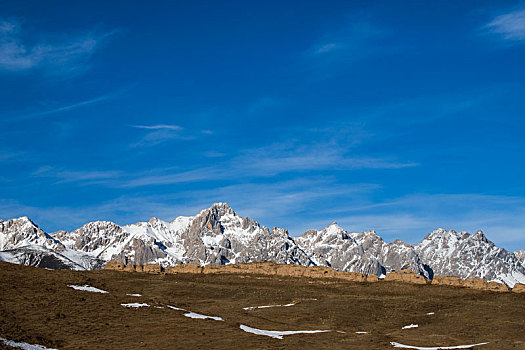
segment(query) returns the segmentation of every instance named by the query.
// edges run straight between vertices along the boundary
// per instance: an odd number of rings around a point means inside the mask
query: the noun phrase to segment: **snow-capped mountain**
[[[522,265],[525,266],[525,250],[521,249],[514,252],[513,253]]]
[[[436,229],[425,237],[415,248],[422,260],[428,264],[436,275],[452,275],[464,278],[483,278],[490,281],[495,281],[513,285],[517,282],[522,282],[525,275],[525,269],[518,259],[514,254],[496,246],[481,231],[471,234],[464,232],[457,232],[453,230]]]
[[[425,266],[420,260],[412,245],[397,240],[391,243],[387,243],[373,231],[369,231],[358,233],[349,233],[335,223],[319,231],[313,230],[307,231],[297,238],[298,243],[317,265],[329,266],[342,271],[359,272],[368,274],[372,273],[379,276],[395,270],[410,269],[428,278],[432,277]]]
[[[90,222],[71,232],[61,231],[47,234],[26,217],[4,221],[0,220],[0,260],[29,265],[52,268],[89,269],[101,268],[109,259],[131,264],[157,263],[166,266],[184,263],[212,264],[216,265],[262,261],[272,261],[284,264],[312,265],[329,266],[337,270],[382,275],[392,271],[410,269],[421,275],[431,279],[435,275],[451,275],[463,277],[478,277],[505,283],[512,286],[517,282],[525,283],[525,270],[523,266],[524,250],[511,253],[497,247],[480,232],[472,235],[439,229],[429,234],[416,246],[397,240],[388,244],[373,231],[358,232],[348,232],[334,223],[321,230],[308,230],[299,237],[290,237],[287,231],[281,228],[269,229],[248,218],[239,216],[226,203],[217,203],[191,217],[179,217],[170,222],[153,218],[146,222],[123,226],[107,221]]]

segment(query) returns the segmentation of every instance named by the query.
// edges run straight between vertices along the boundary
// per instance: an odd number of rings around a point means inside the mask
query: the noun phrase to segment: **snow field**
[[[11,341],[3,338],[0,338],[0,342],[1,342],[5,345],[16,348],[18,348],[26,350],[59,350],[57,349],[49,348],[39,345],[30,344],[26,343],[18,342]]]
[[[283,339],[283,336],[287,335],[300,334],[309,334],[316,333],[333,332],[330,330],[310,330],[288,331],[274,331],[259,329],[240,324],[240,327],[243,331],[254,334],[258,335],[262,335],[278,339]]]
[[[87,285],[82,286],[72,285],[68,285],[68,287],[78,290],[90,292],[102,293],[104,294],[109,292]]]
[[[417,328],[419,327],[418,324],[412,324],[402,327],[402,329],[406,329]]]
[[[120,304],[124,307],[133,308],[145,307],[149,307],[150,305],[146,303],[129,303],[125,304]]]
[[[392,345],[396,348],[419,349],[417,350],[430,350],[451,349],[468,349],[477,346],[488,344],[488,342],[474,344],[466,345],[449,346],[429,347],[423,347],[406,345],[395,342],[391,342],[391,346]]]
[[[268,305],[260,306],[248,307],[242,308],[245,310],[263,309],[264,308],[281,307],[288,307],[296,305],[296,303],[288,303],[290,304],[276,305]]]

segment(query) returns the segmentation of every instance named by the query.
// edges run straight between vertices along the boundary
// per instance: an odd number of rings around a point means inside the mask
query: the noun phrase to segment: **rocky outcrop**
[[[182,264],[175,266],[171,266],[164,268],[160,265],[156,264],[138,265],[126,265],[121,262],[111,261],[106,264],[105,269],[134,272],[142,272],[158,274],[162,273],[167,274],[244,274],[290,277],[296,277],[320,279],[336,279],[354,282],[367,282],[372,283],[382,281],[374,274],[367,275],[359,273],[338,271],[328,267],[316,266],[307,267],[291,264],[277,264],[273,262],[258,262],[242,264],[218,265],[213,265],[203,266],[196,264]],[[505,292],[510,290],[505,284],[494,282],[487,282],[482,279],[463,279],[453,276],[440,276],[432,281],[426,279],[410,270],[402,270],[388,273],[384,279],[385,281],[389,281],[423,285],[427,284],[464,287],[473,289],[497,292]],[[517,284],[512,291],[517,292],[525,292],[525,285]]]
[[[112,270],[155,273],[176,274],[182,273],[203,274],[244,274],[271,275],[287,277],[328,278],[333,278],[356,282],[377,281],[377,276],[371,275],[369,281],[366,275],[358,273],[336,271],[332,268],[315,266],[307,267],[291,264],[277,264],[273,262],[259,262],[243,264],[220,265],[215,265],[201,266],[197,264],[184,264],[163,268],[159,265],[155,264],[141,265],[126,265],[121,262],[115,261],[111,261],[106,264],[105,269]]]
[[[458,286],[458,287],[463,286],[463,281],[464,280],[459,277],[455,276],[434,276],[434,280],[433,278],[432,283],[433,285],[437,285]]]
[[[505,292],[510,290],[505,284],[492,281],[488,282],[483,279],[477,278],[471,278],[463,279],[459,277],[455,276],[436,276],[432,281],[432,285],[443,285],[460,287],[464,287],[481,290],[487,290],[497,292]]]
[[[387,274],[384,279],[386,281],[394,281],[411,283],[418,284],[427,284],[427,280],[423,277],[422,276],[415,273],[411,270],[401,270],[399,271],[394,271],[390,273]]]
[[[525,284],[517,283],[516,283],[512,289],[512,292],[519,293],[525,293]]]
[[[525,250],[523,249],[515,251],[514,250],[513,254],[518,260],[522,266],[525,266]]]

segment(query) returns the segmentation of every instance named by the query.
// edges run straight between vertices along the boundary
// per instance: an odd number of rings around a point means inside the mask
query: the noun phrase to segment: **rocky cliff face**
[[[220,265],[267,261],[305,266],[326,266],[340,271],[382,275],[395,271],[410,270],[428,279],[432,279],[434,275],[449,275],[464,278],[483,278],[506,283],[510,286],[517,282],[525,283],[525,271],[522,262],[525,255],[524,250],[511,253],[497,247],[480,232],[472,235],[439,229],[431,233],[415,246],[398,240],[387,243],[373,231],[359,232],[348,232],[334,223],[321,230],[309,230],[296,238],[290,237],[287,231],[281,228],[269,229],[248,218],[239,216],[226,203],[217,203],[191,217],[179,217],[169,223],[152,217],[149,221],[125,226],[106,221],[91,222],[71,232],[59,231],[48,235],[26,217],[4,221],[0,220],[0,259],[17,263],[54,268],[91,269],[100,268],[106,261],[113,260],[128,265],[160,264],[164,267],[185,263],[193,263],[201,265]]]
[[[523,250],[518,250],[512,253],[514,254],[514,255],[518,260],[521,264],[523,266],[525,266],[525,250],[521,249]]]
[[[297,239],[298,243],[317,265],[332,267],[336,270],[369,274],[384,275],[392,271],[410,269],[427,278],[432,278],[427,269],[420,259],[413,246],[398,240],[387,244],[373,230],[359,233],[349,233],[334,223],[320,231],[312,230],[307,231]]]
[[[472,234],[450,230],[437,229],[425,237],[415,248],[421,259],[426,262],[436,275],[443,275],[458,276],[462,278],[478,278],[505,283],[512,286],[517,282],[522,281],[525,276],[525,269],[514,254],[496,246],[480,231]]]
[[[261,227],[256,221],[238,216],[227,204],[219,203],[208,209],[202,211],[193,218],[188,228],[180,233],[186,254],[185,262],[193,263],[221,265],[231,263],[242,263],[258,261],[272,261],[284,264],[297,264],[308,266],[313,264],[307,254],[299,248],[295,242],[284,229],[276,228],[270,230],[266,227]]]
[[[65,247],[57,240],[43,231],[27,217],[19,217],[21,218],[11,219],[6,221],[0,220],[0,250],[7,250],[29,245],[37,245],[52,249],[61,250]]]

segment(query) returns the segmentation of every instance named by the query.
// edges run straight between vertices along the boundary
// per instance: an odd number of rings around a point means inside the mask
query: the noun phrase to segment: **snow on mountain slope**
[[[525,267],[525,250],[521,249],[522,250],[518,250],[512,253],[514,254],[514,255],[518,260],[521,264],[521,265]]]
[[[0,220],[0,259],[38,266],[53,266],[57,268],[94,269],[101,268],[106,261],[115,260],[133,264],[158,263],[164,266],[182,263],[216,264],[243,263],[257,261],[271,261],[287,264],[330,266],[338,270],[380,275],[397,270],[410,269],[428,278],[438,275],[455,275],[463,278],[478,277],[505,283],[512,286],[517,282],[525,283],[525,270],[522,263],[525,257],[523,250],[512,253],[497,247],[480,232],[474,234],[436,229],[415,246],[398,240],[387,243],[373,231],[359,232],[347,232],[335,223],[321,230],[308,230],[299,237],[293,238],[282,228],[269,229],[248,218],[239,216],[225,203],[217,203],[191,217],[179,217],[170,222],[155,218],[123,227],[108,221],[90,222],[71,232],[59,231],[48,235],[26,217],[4,221]]]
[[[238,215],[226,203],[216,203],[211,207],[202,211],[194,217],[189,228],[182,233],[182,237],[186,251],[187,261],[202,264],[215,264],[242,263],[256,261],[273,261],[288,264],[294,263],[308,266],[312,264],[311,260],[297,245],[294,240],[290,238],[287,231],[279,228],[269,229],[248,218],[243,218]]]
[[[61,243],[43,231],[27,217],[26,216],[18,218],[12,219],[6,221],[0,220],[0,250],[8,250],[30,245],[37,245],[53,249],[60,250],[64,248]]]
[[[329,266],[342,271],[358,272],[368,274],[372,273],[379,276],[395,270],[410,269],[426,277],[430,277],[414,249],[411,245],[398,240],[392,243],[386,244],[373,230],[359,233],[348,233],[334,222],[332,224],[319,231],[311,230],[304,232],[302,236],[297,239],[298,244],[306,251],[317,265]]]
[[[0,251],[0,260],[23,265],[34,266],[43,268],[56,269],[86,270],[86,268],[78,264],[72,260],[61,254],[45,247],[36,245],[25,246],[3,251]]]
[[[419,243],[415,247],[422,260],[426,262],[433,270],[435,275],[445,275],[458,276],[462,278],[483,278],[489,281],[504,283],[512,287],[516,282],[525,283],[525,270],[515,255],[497,246],[485,237],[482,231],[471,234],[464,232],[457,232],[453,230],[436,229],[428,235]]]

